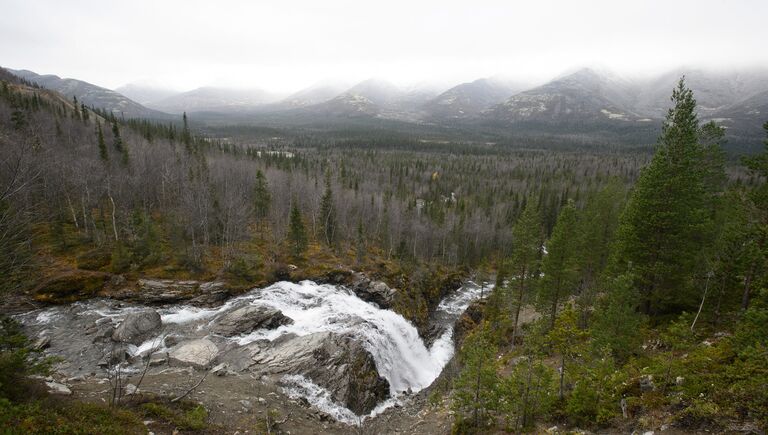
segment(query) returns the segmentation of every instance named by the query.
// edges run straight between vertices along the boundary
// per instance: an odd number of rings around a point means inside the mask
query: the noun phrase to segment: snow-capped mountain
[[[482,78],[469,83],[465,83],[455,86],[440,94],[426,103],[421,108],[426,118],[436,120],[464,119],[474,117],[482,111],[502,102],[512,95],[524,89],[523,85],[508,82],[491,78]]]
[[[634,112],[633,105],[637,99],[638,89],[633,83],[611,73],[585,68],[554,80],[535,88],[515,94],[502,103],[492,107],[481,114],[483,118],[497,122],[514,123],[522,122],[555,123],[613,122],[638,120],[642,118]]]

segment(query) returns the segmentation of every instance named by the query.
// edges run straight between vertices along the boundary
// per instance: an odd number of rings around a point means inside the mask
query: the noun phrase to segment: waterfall
[[[364,301],[346,287],[307,281],[297,283],[279,282],[264,288],[254,289],[214,309],[206,309],[185,305],[170,306],[158,310],[165,328],[186,337],[205,335],[211,322],[223,313],[248,304],[267,305],[279,310],[295,322],[272,330],[256,330],[250,334],[228,338],[241,346],[262,339],[273,340],[285,334],[305,335],[320,332],[329,332],[349,335],[357,339],[373,357],[378,373],[389,382],[391,399],[379,404],[371,416],[398,402],[406,392],[416,392],[430,385],[439,375],[454,353],[453,339],[453,324],[471,302],[480,297],[481,288],[471,281],[449,295],[438,305],[432,321],[442,332],[429,348],[419,335],[415,326],[399,314]],[[332,401],[327,391],[302,376],[285,376],[281,382],[288,396],[306,398],[310,403],[341,421],[356,425],[362,417],[354,415],[351,411]],[[139,306],[110,306],[102,301],[94,300],[75,304],[79,313],[92,313],[118,321],[129,313],[143,308]],[[35,323],[54,323],[63,310],[54,309],[38,314]],[[155,337],[136,347],[131,346],[132,353],[139,353],[156,347],[163,337]]]

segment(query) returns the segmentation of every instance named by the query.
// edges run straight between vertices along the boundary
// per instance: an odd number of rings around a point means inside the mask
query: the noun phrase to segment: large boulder
[[[480,299],[471,303],[464,312],[456,321],[454,327],[453,340],[456,347],[459,348],[467,335],[479,325],[482,321],[485,309],[487,303],[486,299]]]
[[[218,355],[218,348],[213,342],[207,339],[198,339],[184,342],[171,349],[168,355],[168,360],[171,365],[180,366],[192,366],[196,368],[206,368],[211,365]]]
[[[141,301],[147,303],[171,303],[178,302],[189,299],[198,294],[199,283],[196,281],[181,281],[163,280],[139,279],[137,283],[137,294]]]
[[[157,311],[150,309],[128,314],[126,317],[115,330],[112,335],[112,340],[120,342],[129,343],[137,345],[151,337],[155,332],[159,330],[162,324],[160,315]]]
[[[281,311],[271,307],[259,305],[248,305],[226,313],[215,320],[210,330],[214,333],[225,336],[231,336],[245,334],[258,329],[273,329],[283,325],[293,324],[293,320],[283,315]]]
[[[208,282],[202,282],[191,280],[145,279],[138,279],[134,285],[125,286],[119,291],[114,293],[113,297],[145,304],[163,304],[178,303],[186,301],[197,306],[217,306],[230,297],[234,289],[223,282],[216,281]],[[120,286],[122,283],[114,283],[113,286]]]
[[[353,337],[327,332],[321,332],[302,336],[290,336],[283,340],[276,340],[266,346],[262,343],[254,344],[251,357],[255,365],[250,369],[265,374],[301,374],[329,391],[333,400],[342,404],[357,414],[369,413],[380,402],[389,396],[389,382],[378,374],[373,356]]]
[[[389,287],[385,282],[371,280],[365,275],[359,272],[352,275],[349,287],[359,298],[368,302],[372,302],[385,309],[391,309],[397,290]]]

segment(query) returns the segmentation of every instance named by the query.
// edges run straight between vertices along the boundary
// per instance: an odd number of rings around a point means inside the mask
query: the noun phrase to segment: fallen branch
[[[207,376],[210,372],[208,369],[205,373],[197,383],[186,391],[185,393],[171,400],[171,404],[177,402],[181,400],[187,396],[199,386],[205,380]]]

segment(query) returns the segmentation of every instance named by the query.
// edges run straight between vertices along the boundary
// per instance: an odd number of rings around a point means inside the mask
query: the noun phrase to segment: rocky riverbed
[[[424,340],[413,325],[385,306],[395,291],[380,283],[361,280],[355,287],[328,284],[279,282],[230,299],[215,308],[172,302],[159,307],[112,299],[97,299],[33,311],[18,316],[31,336],[38,338],[48,354],[63,358],[57,367],[57,382],[88,399],[103,400],[117,372],[124,376],[123,387],[131,383],[130,395],[145,391],[167,395],[180,395],[191,389],[190,397],[205,403],[214,416],[220,407],[223,422],[227,413],[240,415],[251,410],[272,407],[286,414],[306,414],[308,419],[343,431],[368,419],[367,425],[406,406],[437,378],[454,353],[453,325],[469,304],[480,296],[481,290],[471,282],[447,296],[433,315],[432,340]],[[166,290],[175,285],[163,282],[158,291],[163,301],[176,301]]]

